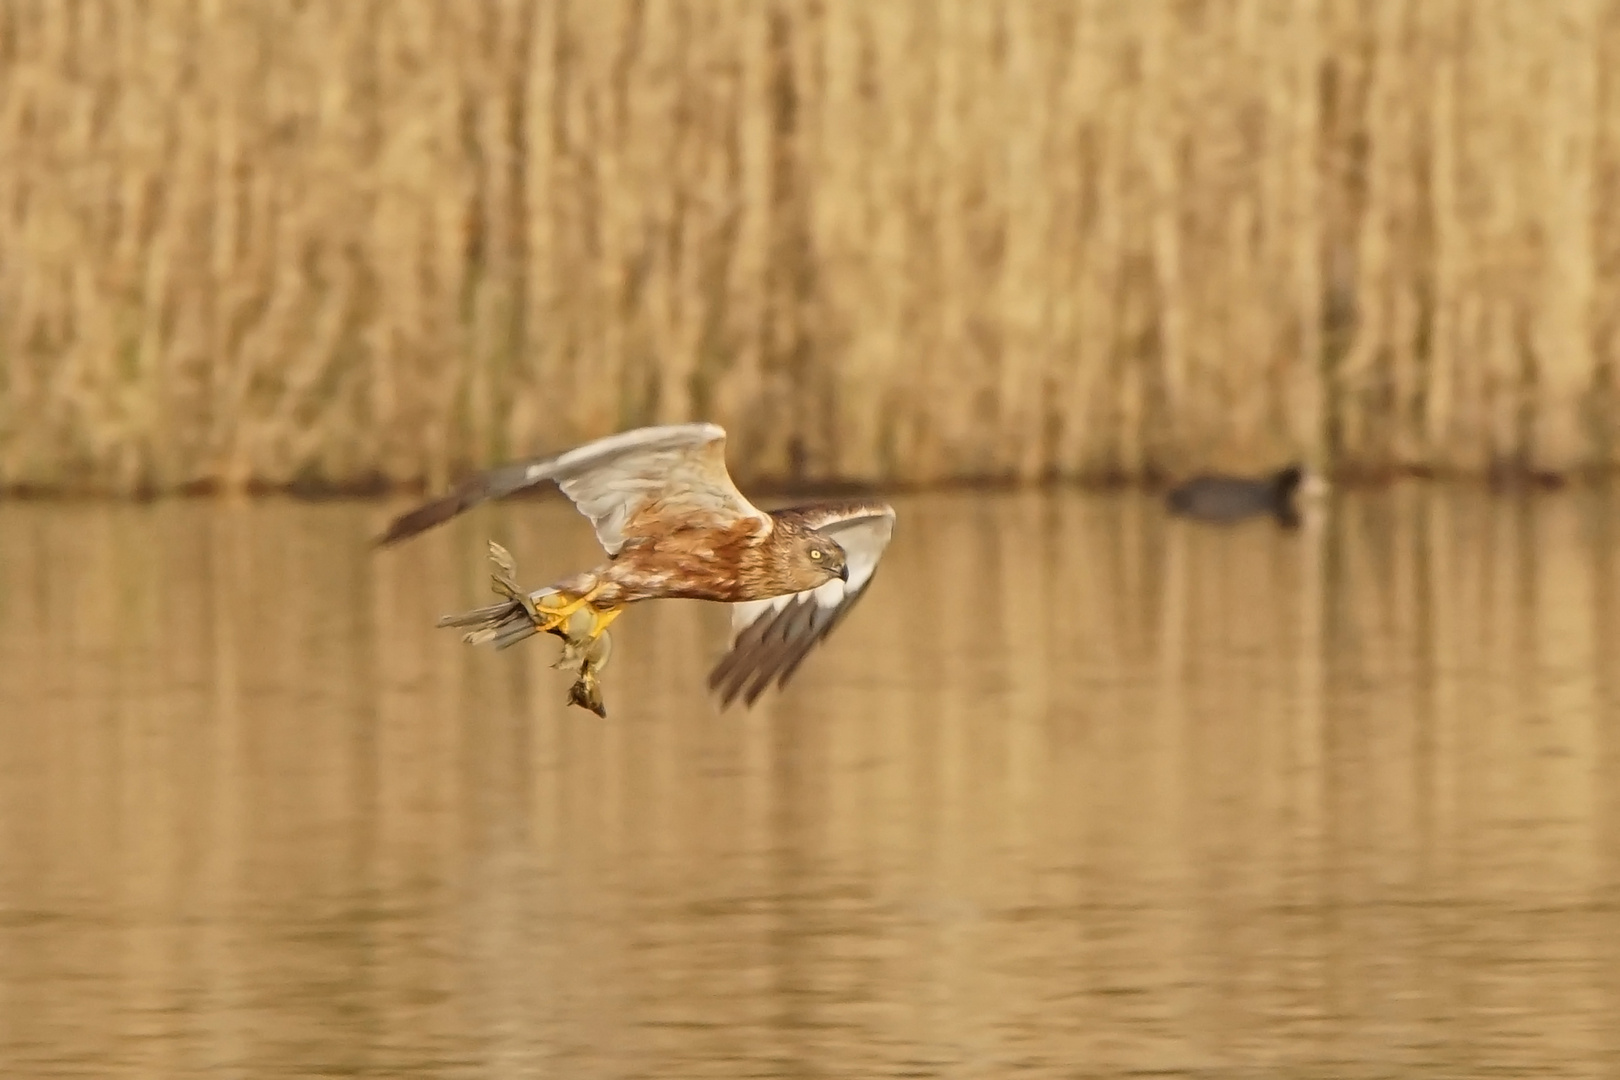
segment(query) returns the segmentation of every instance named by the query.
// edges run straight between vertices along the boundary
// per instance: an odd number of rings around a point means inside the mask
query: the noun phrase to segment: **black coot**
[[[1273,515],[1283,526],[1292,527],[1299,524],[1299,515],[1294,503],[1295,493],[1304,476],[1303,468],[1295,463],[1264,478],[1248,478],[1214,474],[1197,476],[1182,483],[1169,492],[1167,502],[1172,513],[1209,521],[1228,522],[1266,514]]]

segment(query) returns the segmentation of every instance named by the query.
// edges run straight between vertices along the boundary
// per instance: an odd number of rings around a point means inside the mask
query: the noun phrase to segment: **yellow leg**
[[[579,597],[561,602],[556,606],[547,605],[546,601],[560,598],[555,595],[542,598],[539,609],[529,615],[539,631],[546,632],[563,625],[576,611],[590,606],[590,601],[601,591],[602,585],[597,585]]]
[[[594,625],[587,635],[585,641],[590,642],[594,641],[606,631],[608,627],[624,610],[623,605],[603,610],[599,609],[593,609],[596,617]]]

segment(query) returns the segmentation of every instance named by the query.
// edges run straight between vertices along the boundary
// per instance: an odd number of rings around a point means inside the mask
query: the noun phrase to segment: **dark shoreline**
[[[430,487],[423,481],[392,481],[378,476],[343,482],[302,480],[283,483],[252,481],[235,488],[218,481],[198,481],[167,488],[123,492],[101,487],[64,485],[53,487],[25,484],[0,486],[0,500],[39,502],[120,501],[143,503],[160,500],[239,497],[284,497],[313,502],[328,501],[382,500],[426,496]],[[1040,491],[1068,490],[1106,492],[1135,489],[1162,493],[1179,478],[1152,471],[1134,476],[1101,474],[1085,477],[1050,477],[1031,480],[992,476],[912,483],[871,483],[858,481],[761,479],[741,484],[748,495],[772,499],[884,496],[935,493]],[[1502,492],[1561,489],[1566,487],[1606,485],[1620,475],[1620,467],[1578,469],[1563,473],[1500,464],[1487,470],[1455,470],[1416,466],[1375,468],[1345,467],[1323,474],[1334,488],[1348,490],[1374,489],[1412,481],[1479,486]],[[508,499],[535,499],[559,497],[554,490],[544,488],[512,495]]]

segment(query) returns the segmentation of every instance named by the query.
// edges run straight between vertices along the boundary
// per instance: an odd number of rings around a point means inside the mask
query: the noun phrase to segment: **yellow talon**
[[[566,639],[573,643],[582,644],[592,642],[602,635],[623,610],[623,606],[604,609],[597,608],[589,603],[571,603],[562,607],[552,608],[544,606],[545,597],[541,602],[547,618],[536,622],[542,632],[555,632],[559,630]]]
[[[608,627],[617,618],[622,607],[611,607],[605,610],[587,605],[578,609],[563,623],[559,623],[549,632],[562,638],[562,660],[557,662],[557,667],[576,665],[582,656],[594,656],[599,642],[604,649],[609,648]]]
[[[563,601],[556,593],[542,598],[536,606],[536,612],[530,615],[539,631],[548,632],[563,625],[577,612],[583,609],[596,610],[590,606],[591,599],[601,591],[602,586],[598,585],[579,597],[571,600]],[[555,605],[546,601],[555,601]]]
[[[594,641],[602,635],[616,618],[623,612],[624,608],[620,606],[605,610],[593,609],[595,616],[594,625],[586,635],[586,641]]]
[[[582,663],[594,665],[598,671],[605,666],[607,656],[611,650],[611,640],[606,630],[622,611],[622,607],[602,610],[588,605],[575,611],[565,624],[552,631],[564,639],[564,647],[560,658],[554,666],[560,668],[578,668]]]

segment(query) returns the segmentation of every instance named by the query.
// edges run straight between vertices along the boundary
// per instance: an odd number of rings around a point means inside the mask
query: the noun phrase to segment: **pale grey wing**
[[[609,554],[617,554],[628,536],[636,533],[641,523],[655,530],[666,521],[726,528],[746,518],[754,521],[760,534],[770,531],[772,518],[751,504],[734,485],[725,463],[725,430],[714,424],[695,424],[643,429],[641,433],[663,433],[658,437],[629,441],[621,446],[607,445],[640,434],[634,431],[590,444],[600,451],[577,462],[561,463],[554,474],[560,488],[593,523],[600,543]],[[645,522],[636,521],[645,512]]]
[[[711,518],[715,524],[729,524],[740,518],[756,518],[764,531],[771,520],[744,498],[727,473],[724,455],[725,433],[718,425],[699,423],[639,428],[588,443],[559,455],[507,464],[469,476],[445,494],[396,517],[376,542],[381,546],[404,540],[484,502],[550,481],[556,483],[592,522],[602,546],[611,554],[617,554],[637,513],[655,505],[661,515]]]
[[[892,507],[882,503],[862,502],[809,507],[793,511],[777,511],[778,517],[791,513],[807,525],[835,540],[845,551],[848,581],[832,580],[812,590],[732,605],[732,646],[709,675],[709,687],[720,694],[722,710],[740,695],[749,707],[773,681],[783,687],[811,650],[831,633],[870,587],[878,563],[892,536],[895,515]]]

